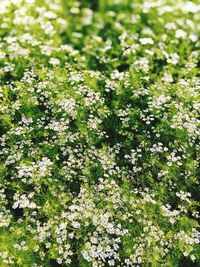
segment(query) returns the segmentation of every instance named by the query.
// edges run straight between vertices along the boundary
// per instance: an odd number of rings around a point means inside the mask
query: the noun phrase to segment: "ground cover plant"
[[[68,0],[0,0],[0,267],[105,267],[109,266],[154,267],[185,267],[200,266],[198,194],[199,161],[200,109],[200,71],[200,2],[179,0],[84,0],[80,1]]]

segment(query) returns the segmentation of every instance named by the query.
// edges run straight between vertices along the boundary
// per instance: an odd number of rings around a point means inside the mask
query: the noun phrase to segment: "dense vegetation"
[[[70,0],[0,0],[0,267],[105,267],[109,266],[152,267],[196,267],[200,265],[198,222],[199,191],[198,187],[200,148],[199,138],[200,134],[200,71],[200,2],[180,0],[88,0],[78,1]]]

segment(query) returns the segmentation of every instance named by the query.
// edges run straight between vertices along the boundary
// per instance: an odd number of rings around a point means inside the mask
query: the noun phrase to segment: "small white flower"
[[[175,37],[178,38],[185,38],[187,34],[186,32],[180,29],[178,29],[175,34]]]
[[[190,257],[192,261],[195,261],[196,257],[193,255],[190,256]]]
[[[139,40],[141,44],[145,45],[148,44],[152,44],[153,46],[154,42],[152,38],[140,38]]]
[[[60,64],[60,63],[59,59],[55,58],[51,58],[49,61],[49,63],[53,65],[54,66],[56,66]]]
[[[162,79],[162,80],[166,82],[171,83],[173,82],[173,78],[171,74],[169,73],[165,73]]]

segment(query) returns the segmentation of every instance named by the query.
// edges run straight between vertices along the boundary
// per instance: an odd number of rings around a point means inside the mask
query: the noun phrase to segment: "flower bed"
[[[0,0],[0,226],[0,267],[55,267],[59,266],[86,267],[128,266],[133,267],[186,267],[199,266],[200,258],[198,224],[199,215],[198,210],[199,201],[198,197],[200,116],[200,78],[199,73],[200,59],[200,1],[168,0],[98,0],[91,1],[57,0]]]

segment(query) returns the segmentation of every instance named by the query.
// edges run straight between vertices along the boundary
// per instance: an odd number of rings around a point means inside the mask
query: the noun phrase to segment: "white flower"
[[[56,66],[60,64],[60,63],[59,59],[55,58],[51,58],[49,61],[49,63],[53,65],[54,66]]]
[[[188,13],[188,12],[195,13],[199,12],[200,8],[200,6],[196,4],[191,1],[186,1],[183,5],[181,2],[181,8],[183,12]]]
[[[175,34],[175,37],[178,38],[183,38],[183,40],[186,36],[188,34],[184,31],[180,29],[178,29]]]
[[[190,257],[192,261],[195,261],[196,259],[197,258],[193,255],[190,256]]]
[[[167,63],[172,63],[170,64],[176,65],[179,61],[179,55],[176,53],[174,53],[170,55],[167,59]]]
[[[6,55],[7,54],[1,51],[0,52],[0,59],[6,58],[5,57]]]
[[[145,45],[148,44],[154,44],[154,42],[152,38],[140,38],[139,40],[141,44]]]
[[[173,78],[171,74],[169,73],[164,73],[164,75],[162,79],[162,80],[166,82],[171,83],[173,82]]]

